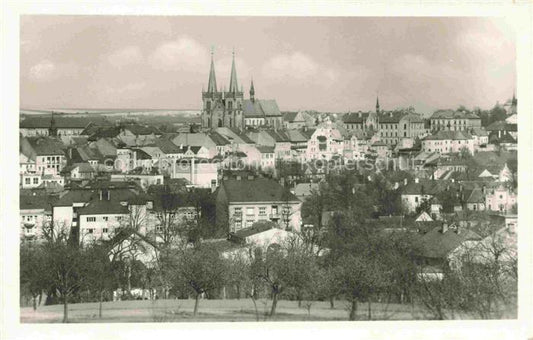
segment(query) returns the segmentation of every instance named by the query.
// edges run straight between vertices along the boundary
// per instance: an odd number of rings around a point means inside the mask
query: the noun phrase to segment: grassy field
[[[211,322],[256,321],[256,315],[253,303],[250,299],[232,300],[200,300],[198,315],[194,318],[192,313],[195,300],[157,300],[104,302],[102,318],[98,318],[98,303],[69,304],[69,322],[78,323],[103,322],[178,322],[207,321]],[[343,301],[336,301],[334,310],[330,308],[329,302],[314,302],[309,313],[304,303],[300,309],[296,301],[279,301],[276,316],[267,319],[265,316],[270,309],[271,302],[267,300],[258,300],[257,307],[262,321],[342,321],[348,319],[347,303]],[[428,319],[427,315],[417,308],[412,310],[411,306],[393,304],[387,305],[375,303],[372,306],[372,318],[383,320],[399,320]],[[39,306],[35,312],[31,307],[21,308],[21,323],[57,323],[62,321],[63,305],[52,305],[50,306]],[[358,319],[367,320],[367,304],[359,304]]]

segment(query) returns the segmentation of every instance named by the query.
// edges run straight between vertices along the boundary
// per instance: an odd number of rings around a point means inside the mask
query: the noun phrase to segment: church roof
[[[250,117],[281,116],[281,113],[277,104],[275,100],[261,100],[257,99],[253,100],[248,99],[243,101],[243,111],[245,117]]]

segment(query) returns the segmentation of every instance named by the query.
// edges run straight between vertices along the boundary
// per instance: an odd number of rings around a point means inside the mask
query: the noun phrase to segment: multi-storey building
[[[436,152],[441,154],[454,153],[459,153],[462,149],[466,150],[473,155],[475,148],[474,137],[465,131],[439,131],[434,134],[423,138],[422,143],[422,150],[428,152]]]
[[[468,131],[473,128],[481,128],[481,119],[476,114],[465,111],[443,110],[436,110],[430,118],[431,131]]]
[[[264,178],[256,178],[244,179],[239,178],[233,179],[223,180],[216,193],[217,215],[217,224],[227,226],[230,232],[235,232],[242,229],[251,227],[255,222],[264,220],[278,223],[281,228],[288,228],[299,231],[301,223],[301,201],[289,191],[284,189],[280,184],[273,180]]]

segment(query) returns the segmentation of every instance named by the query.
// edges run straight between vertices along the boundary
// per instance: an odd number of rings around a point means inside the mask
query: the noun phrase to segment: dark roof
[[[481,189],[476,187],[475,189],[469,190],[465,192],[466,202],[469,203],[484,203],[485,201],[485,196],[483,193]]]
[[[183,153],[187,150],[186,149],[182,149],[171,141],[165,138],[157,138],[154,143],[163,153],[168,154],[174,154]]]
[[[349,112],[344,115],[342,119],[344,123],[350,124],[357,123],[363,123],[364,120],[369,116],[370,112]]]
[[[141,160],[151,160],[152,158],[149,154],[144,151],[140,149],[133,149],[136,155],[136,159]]]
[[[43,210],[47,211],[51,211],[52,204],[57,200],[57,197],[49,195],[20,195],[20,204],[19,206],[21,210],[45,209]]]
[[[296,117],[298,114],[298,112],[288,112],[283,115],[283,120],[289,122],[294,122]]]
[[[153,134],[160,135],[161,133],[158,129],[152,126],[146,125],[134,124],[130,124],[132,125],[127,125],[122,128],[125,130],[127,130],[131,132],[135,135],[148,135]]]
[[[265,221],[267,220],[263,221],[258,221],[254,223],[253,223],[251,227],[242,229],[234,233],[234,235],[242,239],[244,239],[249,236],[257,234],[277,227],[276,223],[275,223],[271,221]]]
[[[256,148],[262,153],[274,153],[274,147],[269,146],[257,145]]]
[[[60,197],[58,201],[54,202],[53,206],[72,206],[73,203],[89,202],[90,200],[98,195],[95,191],[83,189],[79,190],[72,190],[68,191]]]
[[[265,178],[258,178],[251,180],[244,179],[238,180],[234,179],[222,180],[221,187],[225,190],[229,202],[280,202],[291,201],[289,202],[299,201],[299,199],[287,190],[287,191],[277,182],[273,180]]]
[[[55,124],[56,128],[72,128],[83,129],[90,123],[101,125],[105,124],[105,119],[98,117],[85,118],[87,117],[63,117],[56,115],[54,116]],[[20,122],[20,128],[49,128],[51,124],[51,116],[46,116],[44,117],[28,117]]]
[[[230,144],[230,143],[227,139],[217,132],[215,131],[213,131],[208,134],[208,135],[213,141],[216,145],[226,145]]]
[[[446,110],[438,110],[434,112],[430,119],[481,119],[475,114],[464,111],[456,111],[448,109],[444,109]]]
[[[468,240],[481,240],[480,236],[471,230],[458,228],[459,232],[456,232],[452,227],[448,227],[447,231],[443,233],[442,231],[442,227],[439,226],[428,232],[418,239],[421,248],[422,256],[432,258],[443,258],[458,247],[464,242]]]
[[[25,138],[35,152],[37,156],[48,155],[65,155],[64,151],[63,151],[65,147],[62,142],[58,139],[53,138],[49,137],[25,137]]]
[[[266,130],[267,134],[268,134],[277,142],[290,142],[290,140],[287,134],[286,134],[282,131]]]
[[[277,116],[281,116],[281,113],[275,100],[264,100],[254,99],[256,100],[244,99],[243,102],[243,111],[245,117],[254,117]]]
[[[517,124],[508,123],[504,121],[498,121],[494,122],[485,128],[488,131],[507,131],[516,132],[517,130]]]
[[[86,215],[109,214],[128,214],[129,212],[128,207],[120,203],[120,201],[111,199],[112,200],[107,200],[93,199],[88,205],[84,207],[79,209],[79,215]]]
[[[427,136],[422,140],[467,140],[472,139],[472,136],[468,133],[464,131],[444,131],[442,130],[432,135]]]
[[[77,168],[79,168],[79,172],[82,173],[92,173],[96,172],[92,166],[90,164],[86,163],[77,163],[72,165],[72,169]]]

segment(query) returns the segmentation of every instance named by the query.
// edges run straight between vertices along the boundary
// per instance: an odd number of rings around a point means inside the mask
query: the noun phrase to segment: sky
[[[377,94],[382,109],[413,106],[421,113],[429,113],[442,108],[455,108],[459,106],[489,108],[512,97],[516,82],[515,37],[510,25],[500,18],[435,17],[264,17],[138,16],[54,16],[32,15],[21,17],[20,46],[20,103],[22,108],[201,109],[201,88],[207,88],[211,51],[213,49],[217,83],[220,88],[229,87],[232,52],[234,50],[239,86],[243,87],[247,99],[251,78],[254,83],[256,99],[276,99],[281,111],[310,110],[340,112],[374,110]]]

